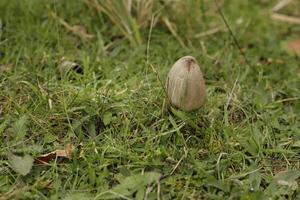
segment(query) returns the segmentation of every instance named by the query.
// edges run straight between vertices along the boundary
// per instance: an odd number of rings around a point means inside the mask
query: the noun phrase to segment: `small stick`
[[[212,35],[221,31],[222,31],[219,27],[215,27],[215,28],[210,29],[206,31],[199,33],[194,36],[194,38],[200,38],[205,37],[211,35]]]
[[[280,10],[293,1],[294,0],[282,0],[278,2],[272,9],[273,12],[276,12]]]
[[[184,150],[184,155],[182,155],[182,156],[173,169],[169,175],[171,175],[169,176],[173,175],[176,170],[184,158],[186,158],[188,153],[186,150],[185,146],[183,150]]]
[[[285,22],[293,24],[300,24],[300,18],[295,17],[291,16],[283,15],[284,14],[273,13],[272,15],[271,13],[271,18],[276,20]]]
[[[170,175],[174,175],[173,174],[176,170],[182,161],[185,157],[185,156],[184,154],[176,164],[172,171],[171,171]]]
[[[160,183],[160,179],[158,179],[157,182],[157,200],[160,200],[160,194],[161,188]]]

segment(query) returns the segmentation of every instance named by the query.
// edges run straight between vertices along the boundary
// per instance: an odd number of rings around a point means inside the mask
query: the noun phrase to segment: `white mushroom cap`
[[[175,62],[170,71],[168,75],[166,84],[168,97],[171,104],[185,111],[191,111],[199,108],[203,105],[205,98],[205,84],[202,73],[198,64],[195,58],[191,56],[184,56]]]

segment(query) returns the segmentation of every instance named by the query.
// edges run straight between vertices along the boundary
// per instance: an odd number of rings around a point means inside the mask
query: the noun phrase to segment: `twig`
[[[184,154],[176,164],[172,171],[171,171],[170,175],[174,175],[173,174],[176,170],[182,161],[185,157],[185,156]]]
[[[232,175],[226,179],[232,180],[235,179],[239,179],[249,175],[258,171],[261,170],[262,167],[259,168],[242,174],[234,175]]]
[[[300,97],[292,97],[290,98],[282,99],[275,101],[275,103],[279,103],[292,101],[296,101],[300,100]]]
[[[293,1],[294,0],[282,0],[278,2],[272,9],[273,12],[276,12],[280,10],[287,5]]]
[[[215,28],[210,29],[206,31],[199,33],[194,36],[194,38],[200,38],[205,37],[211,35],[212,35],[221,31],[222,31],[219,27],[215,27]]]
[[[293,24],[300,24],[300,18],[295,17],[281,14],[276,13],[272,13],[271,16],[272,19],[285,22]]]
[[[182,156],[179,161],[178,161],[173,169],[170,174],[170,175],[174,175],[173,174],[176,170],[182,161],[183,159],[187,157],[187,152],[185,148],[184,149],[184,155],[182,155]]]
[[[158,179],[157,182],[157,200],[160,200],[160,194],[161,188],[160,183],[160,179]]]
[[[230,103],[233,97],[233,94],[235,89],[237,85],[239,76],[238,76],[235,81],[232,89],[229,95],[229,97],[225,105],[225,110],[227,110]]]

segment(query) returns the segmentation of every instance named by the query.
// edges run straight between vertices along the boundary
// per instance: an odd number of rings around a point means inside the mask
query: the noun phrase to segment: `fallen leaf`
[[[73,144],[69,143],[67,145],[66,143],[64,150],[57,150],[56,153],[57,151],[57,156],[69,158],[67,159],[70,159],[72,158],[72,153],[74,152],[75,148]]]
[[[21,156],[17,156],[13,154],[10,153],[8,156],[8,160],[13,170],[20,174],[24,176],[28,174],[30,171],[33,165],[34,159],[29,155]]]
[[[52,152],[39,156],[36,158],[35,159],[34,163],[38,165],[45,165],[49,163],[50,161],[56,157],[56,151]]]
[[[300,56],[300,39],[293,39],[295,40],[291,40],[287,42],[286,47],[287,48],[285,48],[287,52],[291,54]]]
[[[74,153],[75,147],[72,145],[74,144],[66,144],[64,149],[62,150],[56,150],[46,154],[44,154],[40,156],[36,157],[34,163],[38,165],[45,165],[49,164],[50,161],[54,159],[59,157],[62,158],[71,159],[72,155],[73,151]]]

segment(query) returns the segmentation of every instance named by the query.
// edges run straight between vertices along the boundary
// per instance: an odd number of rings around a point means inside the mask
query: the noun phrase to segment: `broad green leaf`
[[[159,179],[160,175],[159,173],[153,172],[147,172],[143,174],[136,174],[128,177],[121,181],[119,185],[116,186],[110,190],[103,193],[98,196],[101,199],[109,199],[122,198],[127,197],[138,191],[139,196],[142,196],[141,192],[142,193],[148,185]]]
[[[12,129],[13,134],[15,134],[15,140],[18,141],[22,141],[25,137],[28,129],[27,127],[28,121],[28,117],[25,115],[22,116],[13,124]]]
[[[250,181],[251,187],[254,191],[258,191],[261,183],[262,177],[261,173],[258,171],[256,171],[254,172],[249,175],[249,179]]]
[[[176,108],[171,107],[171,110],[174,115],[179,118],[183,121],[187,123],[190,126],[195,129],[199,129],[198,125],[197,125],[189,115],[189,114],[180,110],[174,109]]]
[[[296,179],[300,177],[300,171],[298,170],[292,170],[280,173],[279,173],[275,176],[267,188],[266,187],[265,193],[273,197],[277,195],[289,193],[292,191],[296,190],[298,188],[298,184],[296,180]]]
[[[9,154],[8,156],[8,160],[13,170],[20,174],[24,176],[28,174],[30,171],[33,165],[34,160],[31,156],[27,155],[23,156],[17,156],[13,154]]]
[[[69,194],[62,200],[91,200],[92,198],[87,195],[88,194],[80,193],[71,193],[73,194]]]
[[[5,121],[0,124],[0,134],[2,134],[8,126],[10,121],[10,120],[8,117]]]
[[[207,180],[206,184],[208,187],[212,187],[217,188],[225,192],[227,192],[231,189],[229,189],[230,187],[227,181],[225,180],[221,181],[223,180],[218,180],[214,177],[210,176]]]
[[[50,133],[48,133],[44,135],[44,143],[51,143],[57,140],[58,139],[57,136],[54,135]]]
[[[103,121],[104,125],[107,125],[111,123],[112,117],[112,113],[110,112],[108,112],[104,114],[103,117]]]

